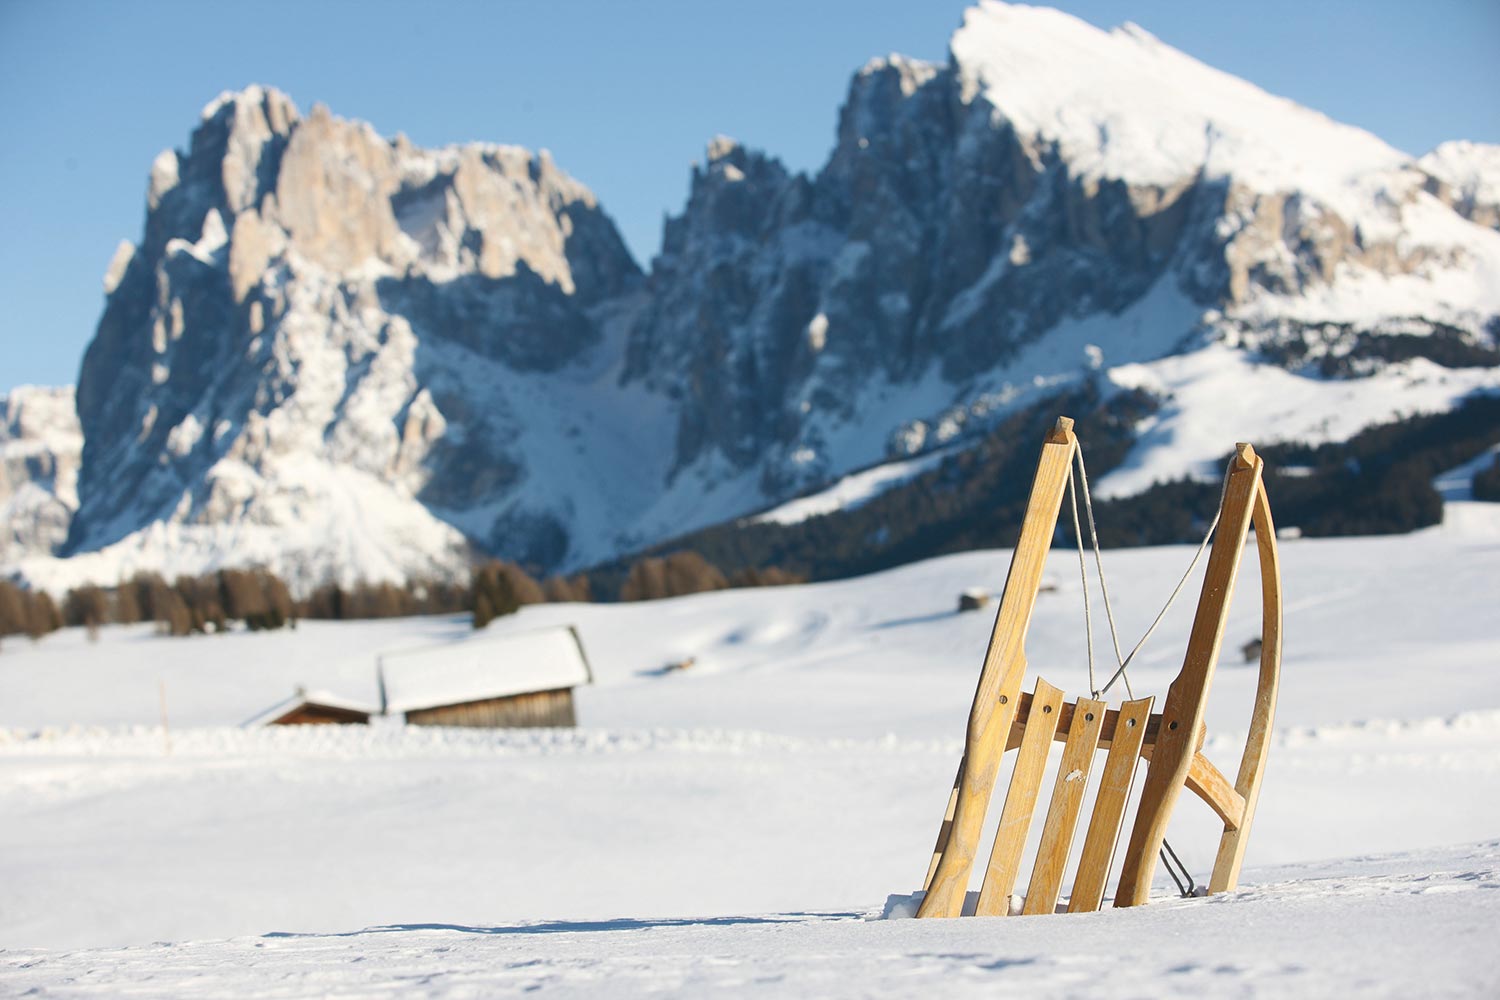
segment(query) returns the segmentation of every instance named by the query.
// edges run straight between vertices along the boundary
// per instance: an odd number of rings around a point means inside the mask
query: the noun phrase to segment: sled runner
[[[1072,498],[1081,569],[1084,557],[1073,469],[1081,481],[1111,633],[1115,632],[1080,451],[1070,418],[1061,417],[1046,438],[968,721],[965,750],[925,881],[918,917],[953,917],[962,914],[985,817],[1003,756],[1012,748],[1018,752],[974,912],[982,916],[1010,913],[1023,850],[1036,812],[1051,743],[1063,741],[1062,762],[1047,801],[1041,837],[1021,912],[1031,914],[1055,912],[1089,781],[1097,771],[1099,783],[1067,909],[1071,912],[1095,911],[1102,903],[1139,760],[1147,760],[1145,781],[1128,839],[1113,904],[1120,907],[1146,903],[1169,819],[1184,786],[1200,797],[1224,822],[1208,893],[1235,888],[1259,794],[1275,708],[1281,661],[1281,586],[1275,532],[1262,477],[1263,463],[1249,444],[1238,444],[1226,474],[1218,515],[1209,530],[1212,547],[1184,661],[1157,714],[1154,698],[1132,698],[1111,709],[1104,699],[1113,683],[1127,679],[1125,669],[1166,613],[1166,607],[1128,656],[1114,639],[1117,668],[1104,686],[1095,688],[1090,634],[1090,696],[1071,699],[1039,677],[1030,693],[1021,692],[1026,665],[1025,638],[1066,487]],[[1204,709],[1249,528],[1254,524],[1262,584],[1262,640],[1259,677],[1249,735],[1234,783],[1200,752],[1205,738]]]

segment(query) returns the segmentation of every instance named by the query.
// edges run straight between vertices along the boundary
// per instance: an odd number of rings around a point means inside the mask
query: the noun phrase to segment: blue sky
[[[160,149],[185,145],[201,107],[221,91],[256,82],[279,86],[305,111],[317,102],[425,146],[480,139],[550,149],[561,166],[594,189],[643,263],[658,246],[662,217],[682,208],[690,165],[713,134],[724,133],[776,154],[794,168],[814,170],[826,157],[849,76],[870,57],[894,51],[940,61],[965,4],[959,0],[770,0],[733,4],[668,0],[396,3],[389,0],[263,0],[253,4],[171,0],[0,0],[0,214],[7,235],[0,243],[0,393],[16,383],[71,383],[103,304],[101,277],[118,241],[139,238],[148,165]],[[1495,0],[1271,0],[1237,4],[1155,0],[1080,0],[1055,4],[1102,27],[1131,19],[1187,53],[1418,153],[1452,137],[1500,143],[1500,3]]]

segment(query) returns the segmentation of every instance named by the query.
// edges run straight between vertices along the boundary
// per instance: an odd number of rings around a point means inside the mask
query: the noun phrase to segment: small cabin
[[[514,633],[479,633],[460,641],[385,654],[380,657],[379,674],[383,713],[403,715],[407,724],[416,725],[509,728],[576,726],[573,689],[592,682],[592,673],[576,629],[571,626]]]
[[[959,596],[958,605],[958,612],[964,612],[984,609],[989,603],[991,598],[987,590],[976,588],[964,590]]]
[[[375,709],[369,706],[322,691],[309,693],[299,688],[293,696],[272,706],[245,723],[246,728],[275,725],[358,724],[368,724]]]

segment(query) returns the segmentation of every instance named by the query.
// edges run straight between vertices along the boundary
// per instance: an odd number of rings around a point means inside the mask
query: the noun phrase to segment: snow
[[[382,654],[380,664],[387,713],[396,713],[526,693],[574,688],[590,682],[589,668],[576,634],[568,628],[548,628],[524,632],[473,634],[453,642]]]
[[[1201,173],[1206,177],[1230,176],[1261,191],[1302,190],[1336,208],[1360,208],[1355,181],[1408,164],[1410,158],[1367,132],[1337,122],[1190,58],[1131,23],[1106,32],[1061,11],[984,1],[965,12],[963,25],[949,43],[967,101],[981,95],[994,107],[995,119],[1012,123],[1020,134],[1056,147],[1081,177],[1127,179],[1136,184],[1170,185]]]
[[[1296,441],[1313,444],[1346,440],[1366,427],[1418,414],[1448,411],[1474,392],[1500,392],[1500,368],[1449,369],[1420,358],[1390,365],[1368,377],[1338,380],[1300,374],[1272,364],[1257,363],[1253,356],[1220,343],[1146,364],[1121,365],[1108,373],[1117,386],[1147,389],[1163,400],[1160,410],[1138,425],[1136,440],[1122,465],[1099,480],[1093,492],[1104,498],[1129,496],[1185,474],[1216,483],[1222,476],[1222,462],[1236,438],[1259,445]]]
[[[1473,501],[1473,482],[1475,475],[1492,466],[1500,457],[1500,443],[1489,448],[1471,460],[1438,475],[1433,482],[1434,487],[1445,501]]]
[[[472,924],[419,920],[336,933],[276,932],[261,936],[67,953],[13,953],[0,957],[0,987],[20,993],[37,984],[56,996],[88,996],[140,991],[148,994],[263,996],[370,996],[392,994],[443,997],[532,993],[565,997],[661,995],[909,997],[921,993],[953,997],[1023,995],[1202,997],[1261,993],[1280,996],[1484,996],[1493,982],[1488,959],[1500,872],[1500,845],[1485,845],[1276,869],[1234,897],[1161,903],[1144,910],[1016,920],[998,929],[992,920],[867,922],[859,911],[839,911],[593,920],[541,920]]]
[[[348,465],[326,464],[310,456],[294,453],[267,457],[258,471],[232,457],[219,460],[207,474],[208,490],[225,502],[234,502],[255,513],[240,520],[215,523],[192,523],[158,520],[112,544],[65,559],[36,556],[15,561],[14,568],[31,583],[58,595],[85,582],[111,585],[145,570],[168,577],[205,574],[227,565],[264,566],[306,591],[321,580],[330,567],[338,567],[336,580],[346,586],[365,581],[448,577],[464,564],[465,540],[455,528],[433,517],[423,505],[398,485]],[[275,484],[276,490],[263,489],[266,478]]]
[[[795,524],[811,518],[839,511],[856,509],[887,490],[909,481],[938,465],[947,454],[946,449],[903,461],[887,463],[843,477],[828,488],[777,506],[751,519],[751,523]]]
[[[1173,900],[1163,875],[1149,907],[1081,916],[947,921],[878,920],[888,898],[918,889],[956,762],[990,615],[954,613],[955,592],[1001,589],[1009,553],[969,552],[844,582],[706,594],[634,605],[535,605],[489,626],[496,637],[576,622],[597,679],[576,693],[581,729],[491,731],[375,725],[241,729],[235,724],[299,684],[369,703],[377,656],[394,649],[460,640],[468,626],[459,616],[352,623],[301,622],[295,631],[169,639],[140,626],[106,628],[95,645],[78,629],[0,650],[0,841],[0,993],[232,995],[479,995],[542,987],[562,995],[690,993],[905,996],[930,984],[956,996],[1008,990],[1076,994],[1480,995],[1486,989],[1500,878],[1500,696],[1493,611],[1500,505],[1454,501],[1442,526],[1405,537],[1283,541],[1288,644],[1276,733],[1241,890],[1205,900]],[[1228,772],[1242,747],[1256,676],[1233,652],[1258,624],[1255,561],[1247,559],[1210,705],[1206,753]],[[1029,659],[1052,682],[1077,693],[1085,671],[1078,582],[1054,563],[1059,588],[1042,596],[1028,638]],[[1186,547],[1106,551],[1117,614],[1127,641],[1144,629],[1191,555]],[[1136,692],[1161,695],[1178,667],[1192,608],[1183,601],[1131,669]],[[1200,880],[1218,844],[1211,813],[1186,797],[1168,837]],[[159,683],[165,685],[171,730],[160,729]],[[693,656],[691,671],[659,669]]]
[[[73,389],[21,385],[0,398],[0,563],[53,551],[64,541],[73,511],[77,508],[77,473],[83,442],[74,407]]]
[[[1452,187],[1471,203],[1494,206],[1500,205],[1500,145],[1460,141],[1453,141],[1442,144],[1419,160],[1420,166],[1430,174]]]

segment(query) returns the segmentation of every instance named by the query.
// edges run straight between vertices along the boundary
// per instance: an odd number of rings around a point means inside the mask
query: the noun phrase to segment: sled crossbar
[[[1227,474],[1219,520],[1183,665],[1157,713],[1153,697],[1124,701],[1116,708],[1086,696],[1067,701],[1063,692],[1038,677],[1031,693],[1020,692],[1026,667],[1025,638],[1077,444],[1069,418],[1060,418],[1046,439],[969,717],[964,752],[925,879],[918,917],[961,915],[978,855],[980,834],[1003,756],[1014,749],[1016,756],[975,909],[977,915],[1038,914],[1057,910],[1075,840],[1084,837],[1066,910],[1092,912],[1102,905],[1112,864],[1123,838],[1126,847],[1113,901],[1118,908],[1146,903],[1167,824],[1184,787],[1200,797],[1224,823],[1208,892],[1235,888],[1259,793],[1274,715],[1281,660],[1281,586],[1275,533],[1262,479],[1263,463],[1248,444],[1238,445]],[[1237,776],[1233,783],[1203,755],[1205,706],[1245,542],[1254,526],[1262,581],[1262,642],[1260,671],[1250,731]],[[1038,812],[1043,814],[1040,840],[1023,898],[1016,897],[1021,858]],[[1061,761],[1049,791],[1041,788],[1053,743],[1063,742]],[[1127,833],[1127,809],[1142,760],[1146,774],[1138,806]],[[1082,807],[1093,778],[1098,783],[1091,813],[1085,818]]]

